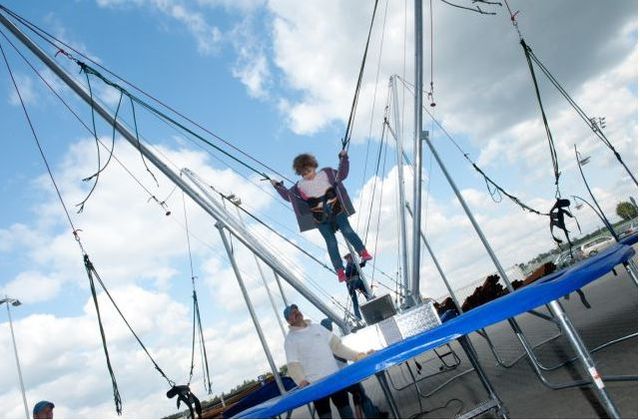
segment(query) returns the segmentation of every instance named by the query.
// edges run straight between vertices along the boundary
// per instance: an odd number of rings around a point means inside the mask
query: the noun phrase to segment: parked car
[[[585,256],[592,256],[612,245],[616,243],[615,239],[610,236],[599,236],[601,237],[594,238],[585,243],[581,245],[580,249]]]
[[[623,231],[619,233],[619,237],[622,238],[633,235],[633,234],[637,233],[638,229],[637,225],[632,225],[630,226],[629,226]]]

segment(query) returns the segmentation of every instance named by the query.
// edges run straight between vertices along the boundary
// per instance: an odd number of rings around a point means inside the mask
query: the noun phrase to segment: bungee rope
[[[16,46],[1,30],[0,33],[8,43],[12,46],[15,51],[22,59],[34,72],[38,77],[57,98],[84,128],[89,134],[93,136],[93,131],[71,107],[52,86]],[[158,200],[153,194],[127,167],[123,162],[119,160],[115,152],[112,152],[112,157],[125,171],[146,193],[149,197],[149,201],[153,200],[162,207],[166,215],[171,214],[166,203],[169,197],[162,201]],[[98,138],[97,140],[102,147],[106,150],[111,150]]]
[[[93,131],[92,132],[95,142],[96,142],[98,170],[93,174],[81,180],[85,182],[95,178],[94,182],[90,190],[82,201],[75,206],[78,207],[77,213],[82,213],[85,204],[93,193],[97,186],[100,174],[106,169],[113,155],[115,144],[115,133],[116,135],[115,123],[113,127],[111,147],[109,149],[109,157],[102,168],[101,163],[100,147],[96,128],[95,117],[95,112],[93,107],[91,107],[91,115]],[[92,89],[88,74],[85,74],[89,90],[89,95],[92,102],[94,101]],[[122,94],[121,92],[119,99],[114,118],[114,120],[117,120],[122,100]]]
[[[520,43],[523,49],[534,86],[537,102],[539,106],[548,142],[553,167],[556,190],[556,199],[559,199],[561,195],[559,188],[559,183],[560,173],[558,165],[558,160],[554,142],[542,101],[537,79],[533,67],[530,54],[531,50],[529,46],[525,43],[524,39],[520,39]]]
[[[196,276],[194,272],[189,228],[186,205],[185,195],[183,192],[182,196],[185,230],[191,278],[193,309],[192,329],[191,354],[189,377],[187,381],[187,387],[192,383],[195,357],[196,325],[200,344],[200,351],[203,356],[203,377],[205,384],[205,390],[211,395],[212,391],[209,367],[199,307],[195,283]]]
[[[509,193],[486,174],[469,156],[455,140],[451,134],[445,128],[425,106],[423,109],[430,117],[435,124],[442,132],[446,138],[450,140],[461,154],[482,177],[493,200],[498,203],[502,199],[496,194],[496,190],[501,194],[505,195],[513,202],[524,210],[543,216],[549,216],[549,212],[542,212],[537,210],[521,201],[517,196]],[[399,77],[398,78],[405,87],[411,91],[414,87],[412,84]],[[494,191],[490,190],[493,185]],[[386,125],[390,124],[387,120]]]
[[[151,355],[129,323],[109,292],[84,248],[79,233],[81,229],[76,228],[74,224],[56,181],[30,117],[2,45],[0,43],[0,50],[10,76],[35,142],[53,185],[57,196],[71,228],[73,236],[80,249],[87,274],[94,304],[96,311],[103,350],[112,386],[115,408],[118,415],[122,415],[122,401],[109,353],[95,285],[96,279],[122,319],[153,364],[155,368],[171,387],[169,394],[175,389],[179,390],[178,407],[181,401],[187,404],[193,416],[193,405],[200,416],[199,400],[190,391],[187,386],[178,386],[165,374]],[[98,176],[100,169],[94,176]]]
[[[41,157],[44,163],[55,190],[56,194],[71,227],[73,236],[80,249],[88,276],[97,313],[99,327],[108,370],[111,378],[115,406],[117,414],[121,416],[122,410],[122,402],[114,372],[111,363],[108,351],[103,327],[98,304],[92,275],[93,271],[89,269],[92,265],[88,256],[83,247],[79,234],[81,230],[76,228],[62,197],[61,193],[45,155],[21,94],[5,53],[1,43],[0,44],[0,49],[14,87],[20,102],[23,111]]]
[[[78,56],[116,78],[159,105],[175,114],[189,123],[200,129],[239,153],[263,167],[278,175],[283,179],[290,180],[271,167],[253,157],[220,136],[214,133],[167,104],[130,82],[76,49],[72,46],[57,38],[48,32],[0,4],[0,10],[3,10],[28,28],[34,34],[53,47],[56,52],[55,55],[61,54],[72,61],[79,63],[78,59],[67,51],[71,51]],[[116,84],[111,86],[118,89]],[[61,44],[64,48],[60,48]]]
[[[360,67],[357,81],[351,108],[344,136],[342,140],[342,150],[348,150],[349,143],[350,143],[354,120],[358,102],[364,70],[366,62],[373,26],[378,5],[378,0],[375,0],[366,43],[364,52]]]
[[[485,11],[478,6],[474,8],[459,5],[446,0],[440,0],[444,3],[450,6],[457,8],[474,12],[481,14],[490,15],[496,15],[496,12],[489,12]],[[501,2],[495,2],[484,0],[472,0],[472,3],[481,3],[489,5],[496,5],[501,6]]]
[[[537,66],[568,102],[602,142],[613,152],[617,160],[621,163],[636,185],[638,185],[636,179],[622,160],[620,155],[606,137],[598,125],[594,123],[569,95],[549,71],[535,55],[530,46],[526,44],[518,25],[517,18],[519,11],[513,12],[509,5],[507,0],[505,0],[511,22],[519,37],[519,42],[523,49],[527,63],[529,69],[533,80],[537,100],[539,105],[548,139],[554,171],[556,190],[556,202],[549,212],[550,222],[550,228],[552,237],[559,247],[563,241],[553,235],[553,228],[558,227],[563,231],[569,246],[570,252],[572,255],[572,243],[569,238],[568,230],[565,225],[564,216],[573,217],[572,214],[564,208],[569,206],[571,201],[561,198],[558,182],[560,175],[558,167],[557,156],[550,130],[543,107],[537,81],[533,67],[533,61]]]

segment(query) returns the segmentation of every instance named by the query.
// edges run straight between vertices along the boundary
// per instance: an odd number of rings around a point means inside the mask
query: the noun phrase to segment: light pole
[[[585,204],[587,204],[596,214],[600,220],[605,226],[609,231],[612,234],[613,238],[617,240],[617,236],[611,226],[607,223],[606,219],[589,202],[581,197],[575,195],[571,195],[571,196],[576,202],[575,208],[579,210],[581,208],[581,204],[577,203],[578,199],[579,200]]]
[[[21,389],[25,412],[25,418],[29,420],[29,413],[28,406],[26,398],[24,385],[19,360],[16,343],[12,322],[10,310],[11,305],[18,307],[22,304],[19,300],[11,298],[5,295],[5,299],[0,299],[0,305],[7,303],[7,311],[9,322],[13,346],[17,368],[19,379]]]
[[[580,154],[577,149],[576,145],[574,143],[574,148],[579,170],[582,178],[587,189],[592,199],[599,211],[596,212],[607,228],[610,232],[614,239],[619,243],[619,237],[618,237],[599,204],[592,192],[588,184],[585,176],[581,167],[589,162],[590,157],[582,158]],[[586,203],[593,208],[590,204],[583,200]]]

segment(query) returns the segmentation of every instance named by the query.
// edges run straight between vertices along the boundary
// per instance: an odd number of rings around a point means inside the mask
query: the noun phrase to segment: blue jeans
[[[359,304],[357,294],[358,291],[361,291],[367,300],[368,301],[372,299],[372,296],[369,295],[365,289],[363,281],[358,277],[354,277],[347,280],[347,286],[353,305],[354,314],[358,319],[362,319],[359,307]]]
[[[333,226],[335,225],[343,234],[346,239],[355,249],[359,253],[363,251],[365,247],[358,235],[352,228],[349,223],[348,218],[344,211],[330,217],[326,222],[316,224],[318,229],[325,240],[332,265],[336,271],[341,268],[343,268],[342,259],[338,247],[337,240],[335,235]]]

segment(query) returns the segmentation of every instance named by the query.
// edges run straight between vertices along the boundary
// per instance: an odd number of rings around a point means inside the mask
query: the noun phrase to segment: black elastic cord
[[[199,306],[197,298],[194,290],[194,312],[196,315],[196,319],[198,326],[201,348],[200,348],[203,359],[203,379],[205,382],[205,388],[210,396],[212,393],[212,388],[211,379],[208,360],[206,348],[201,319]]]
[[[190,385],[193,376],[195,353],[196,329],[197,324],[201,347],[200,349],[203,355],[203,370],[205,374],[205,387],[210,395],[212,393],[210,376],[207,356],[204,336],[203,332],[197,295],[195,284],[196,275],[194,274],[192,252],[190,242],[189,227],[186,206],[185,195],[183,191],[182,197],[185,227],[191,277],[193,308],[191,352],[191,360],[189,376],[187,385]]]
[[[432,120],[436,125],[454,145],[462,155],[484,179],[490,195],[494,197],[495,192],[492,192],[489,185],[493,185],[498,191],[506,196],[523,209],[542,216],[548,216],[549,213],[541,212],[525,204],[515,196],[506,192],[506,191],[485,174],[469,157],[468,153],[466,153],[450,134],[434,116],[426,107],[423,107],[424,111],[429,115]],[[404,86],[413,88],[413,85],[399,77],[398,79],[402,82]],[[389,124],[387,120],[387,125]]]
[[[276,174],[281,178],[290,181],[287,177],[281,174],[276,170],[256,159],[220,136],[216,134],[189,118],[183,114],[132,83],[128,81],[76,49],[72,46],[57,38],[51,34],[5,7],[0,4],[0,9],[4,10],[14,18],[23,24],[37,36],[53,47],[57,51],[56,55],[60,53],[74,62],[79,63],[79,61],[66,51],[58,46],[61,45],[108,73],[115,77],[142,94],[205,132],[261,166]],[[121,88],[115,84],[110,84],[117,89]],[[51,41],[53,39],[60,45],[57,45]]]
[[[109,354],[103,325],[95,286],[93,276],[94,269],[88,255],[84,254],[84,264],[89,279],[92,296],[96,311],[103,349],[105,356],[108,370],[111,378],[115,407],[118,415],[122,415],[122,402],[114,372],[111,363]]]
[[[366,62],[369,45],[378,4],[378,0],[375,0],[374,7],[368,33],[366,44],[360,68],[358,78],[350,112],[344,137],[342,140],[342,149],[346,150],[350,141],[357,107],[363,74]]]
[[[597,124],[594,124],[593,122],[581,108],[571,97],[562,86],[554,77],[551,73],[535,55],[531,49],[529,52],[531,57],[544,74],[549,80],[569,103],[573,107],[576,112],[602,142],[611,150],[618,161],[625,169],[637,186],[638,184],[637,179],[629,169],[618,152]]]
[[[131,97],[129,97],[131,108],[132,115],[134,126],[136,140],[137,144],[137,148],[140,154],[141,159],[146,170],[151,176],[155,182],[157,187],[159,187],[159,182],[154,174],[149,168],[142,152],[140,139],[139,138],[139,134],[137,120],[134,103]],[[122,90],[121,95],[122,97]],[[115,130],[115,125],[114,128]]]
[[[100,79],[105,83],[117,89],[143,107],[160,118],[183,130],[238,163],[259,175],[265,179],[271,179],[269,176],[243,161],[204,138],[179,122],[132,94],[117,84],[109,80],[96,70],[86,64],[78,61],[77,63],[85,73],[89,74],[89,73]]]
[[[472,8],[455,4],[446,0],[440,0],[444,3],[448,5],[453,7],[462,9],[467,10],[481,14],[492,15],[496,15],[496,13],[494,12],[487,12],[483,10],[478,6],[474,8]],[[474,0],[474,2],[478,2],[491,5],[500,5],[501,7],[501,3],[497,2],[492,2],[481,0]]]
[[[93,174],[82,179],[84,181],[89,181],[95,178],[94,184],[84,199],[75,206],[79,207],[76,213],[80,213],[83,211],[85,203],[86,203],[96,188],[98,183],[99,175],[105,170],[112,158],[115,146],[115,139],[116,133],[115,122],[112,128],[112,139],[111,146],[109,149],[109,156],[106,163],[101,168],[100,143],[98,139],[95,121],[95,112],[93,107],[91,107],[91,113],[93,129],[93,133],[96,144],[98,165],[98,170]],[[114,121],[118,121],[117,120],[123,96],[121,92],[114,117]],[[94,102],[91,85],[88,77],[85,73],[87,80],[91,101]]]
[[[81,249],[84,254],[84,250],[78,236],[79,231],[74,225],[69,212],[62,198],[60,190],[56,182],[49,164],[47,160],[32,122],[12,71],[4,50],[0,42],[0,52],[1,52],[9,74],[18,97],[25,116],[40,154],[42,158],[57,195],[58,198],[62,206],[68,221],[72,229],[72,232]],[[0,31],[1,34],[6,37],[4,33]]]
[[[547,119],[543,104],[542,103],[541,97],[537,81],[533,67],[530,54],[531,50],[522,38],[520,44],[522,45],[533,82],[537,100],[541,113],[548,141],[553,167],[556,189],[556,198],[559,198],[559,181],[560,173],[558,165],[558,160],[552,135]]]
[[[582,119],[596,135],[613,153],[616,158],[632,179],[635,184],[638,185],[637,179],[627,166],[617,151],[597,124],[595,124],[571,97],[557,80],[536,56],[530,48],[528,52],[531,58],[552,84],[570,104]],[[523,37],[516,18],[520,11],[513,12],[510,7],[508,1],[504,0],[508,10],[512,24],[518,35],[521,43],[524,43]]]
[[[85,254],[85,264],[87,268],[97,280],[98,282],[125,324],[136,340],[151,361],[155,368],[168,383],[172,388],[175,384],[175,382],[168,378],[164,371],[159,366],[149,352],[137,334],[133,329],[104,284],[92,263]]]
[[[38,77],[76,119],[86,130],[91,135],[93,135],[93,131],[70,106],[33,65],[7,36],[0,29],[0,33],[5,39],[12,46],[15,51],[34,72]],[[145,187],[129,169],[117,157],[113,152],[113,158],[142,189],[153,199],[158,202],[149,189]],[[109,150],[107,146],[98,139],[101,146],[107,150]],[[162,205],[168,198],[163,201],[158,203],[166,210],[166,205]]]

